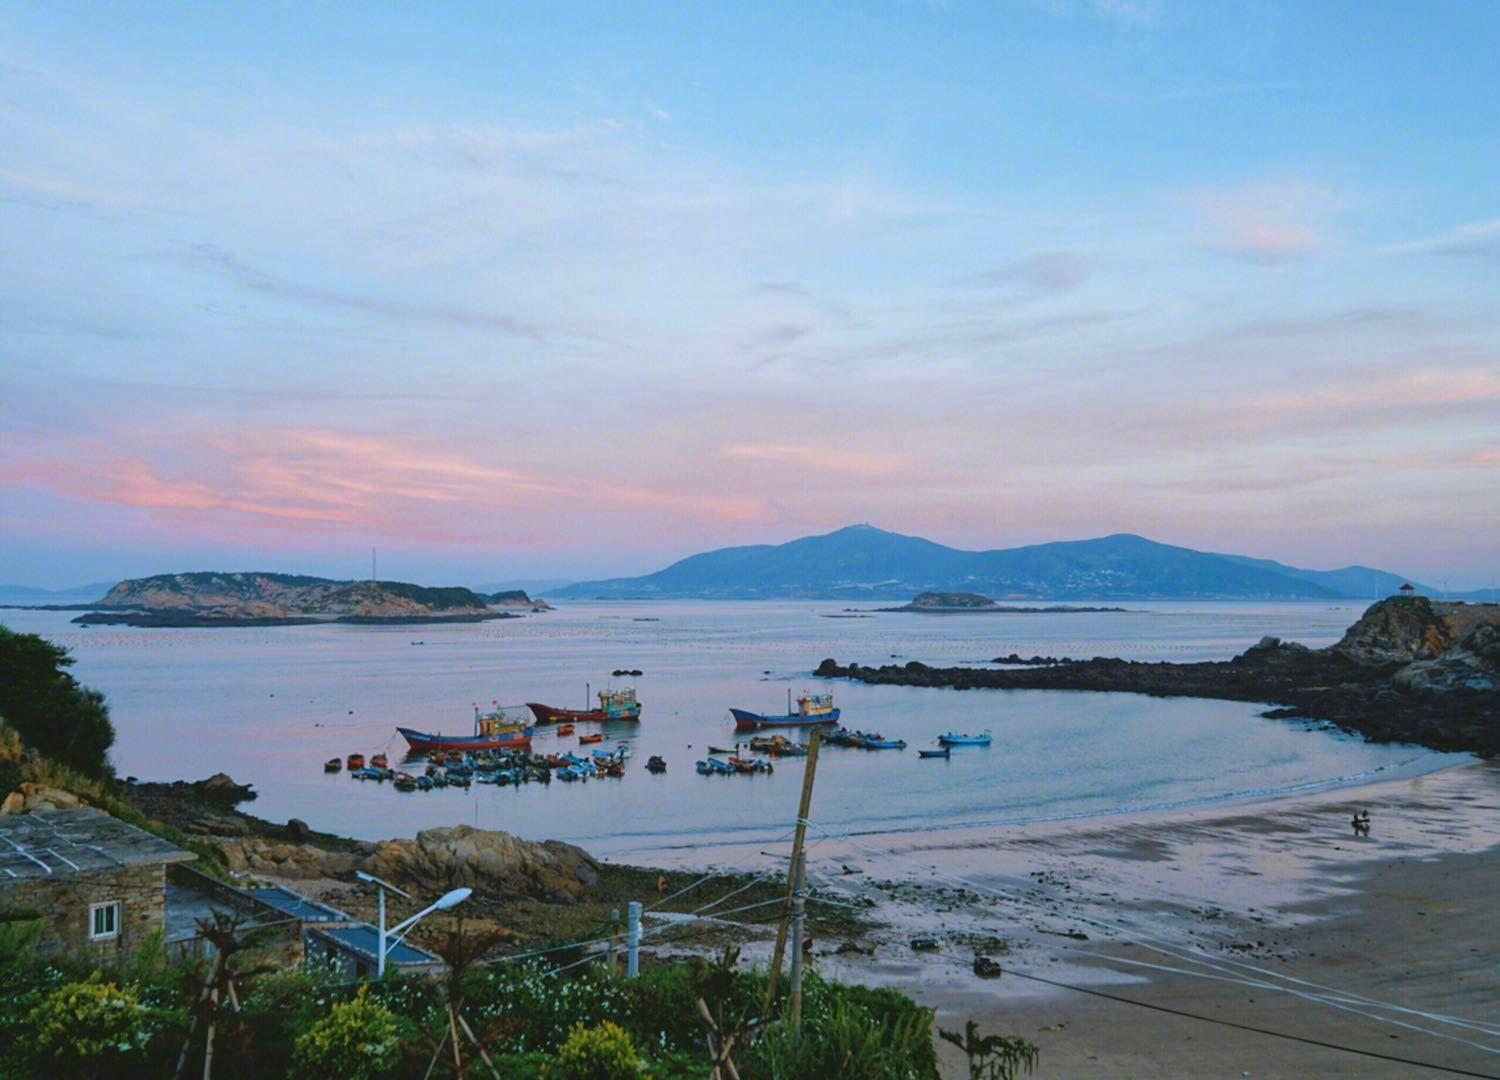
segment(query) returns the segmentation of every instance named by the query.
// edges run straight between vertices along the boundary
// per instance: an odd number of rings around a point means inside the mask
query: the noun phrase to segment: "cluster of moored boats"
[[[588,753],[536,753],[531,749],[535,726],[551,725],[558,738],[574,736],[577,723],[640,720],[640,705],[633,688],[600,691],[598,709],[571,710],[535,703],[525,704],[536,725],[516,719],[501,709],[483,715],[476,705],[472,734],[448,735],[397,727],[412,751],[402,769],[391,767],[385,753],[373,754],[368,763],[359,752],[325,761],[325,772],[337,773],[346,767],[351,778],[392,783],[397,790],[408,791],[487,784],[514,786],[557,779],[571,783],[599,777],[622,777],[631,752],[627,743],[619,741],[613,749],[596,749]],[[833,705],[831,694],[802,694],[794,704],[789,690],[786,714],[764,714],[731,708],[736,733],[775,728],[827,728],[824,744],[874,750],[905,750],[907,741],[836,725],[841,711]],[[748,755],[737,741],[732,748],[709,746],[709,757],[694,763],[701,775],[735,775],[773,772],[772,761]],[[807,756],[807,745],[780,733],[750,737],[748,751],[772,757]],[[938,737],[939,748],[918,750],[921,758],[948,758],[954,746],[990,746],[992,734],[987,730],[975,735],[950,732]],[[579,749],[604,742],[604,733],[596,731],[577,735]],[[648,772],[663,773],[667,767],[664,759],[653,754],[645,765]]]
[[[375,754],[367,764],[362,754],[350,754],[344,762],[334,758],[325,764],[325,771],[336,772],[346,763],[351,779],[390,783],[399,791],[424,791],[447,787],[467,788],[473,783],[517,786],[533,782],[550,783],[554,778],[565,781],[577,781],[600,777],[624,777],[626,760],[632,755],[628,745],[622,742],[611,750],[594,750],[587,757],[572,752],[543,754],[526,751],[442,751],[401,762],[405,768],[391,768],[385,754]],[[646,767],[653,771],[664,771],[665,763],[658,757],[653,757]]]

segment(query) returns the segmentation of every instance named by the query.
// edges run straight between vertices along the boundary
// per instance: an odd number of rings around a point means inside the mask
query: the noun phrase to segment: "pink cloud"
[[[1204,246],[1248,261],[1270,264],[1309,254],[1327,244],[1320,223],[1337,208],[1338,202],[1327,189],[1300,180],[1273,180],[1229,188],[1200,190],[1189,194],[1187,200],[1200,217]]]
[[[721,456],[727,459],[792,466],[798,469],[829,473],[840,473],[867,476],[887,475],[899,469],[903,462],[902,458],[891,454],[869,453],[801,444],[755,443],[726,446],[720,450]]]

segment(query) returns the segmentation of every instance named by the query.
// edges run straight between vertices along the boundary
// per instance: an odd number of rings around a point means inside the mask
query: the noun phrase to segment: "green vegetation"
[[[143,1064],[145,1048],[152,1038],[154,1026],[151,1011],[142,1005],[134,989],[106,982],[96,973],[84,981],[64,984],[46,996],[27,1016],[31,1036],[28,1054],[42,1075],[124,1075]]]
[[[110,775],[108,756],[115,734],[102,693],[81,686],[66,669],[75,662],[67,650],[33,634],[20,634],[0,626],[0,717],[17,732],[23,742],[51,759],[91,778]]]
[[[314,1078],[339,1077],[349,1080],[364,1080],[387,1073],[398,1064],[400,1056],[399,1027],[395,1016],[388,1007],[367,997],[366,987],[361,987],[352,1000],[335,1004],[328,1014],[311,1025],[296,1039],[293,1060],[296,1075]]]
[[[520,963],[471,968],[463,977],[462,1014],[503,1075],[538,1080],[580,1077],[700,1078],[708,1073],[703,1023],[695,1004],[707,988],[702,962],[661,965],[630,981],[589,964],[566,973]],[[207,974],[202,962],[169,967],[154,957],[129,958],[102,973],[72,960],[45,961],[25,952],[0,959],[0,1077],[170,1075],[188,1032],[191,1006]],[[358,985],[336,985],[316,975],[289,972],[255,975],[254,958],[234,955],[242,1012],[221,1011],[215,1053],[245,1076],[421,1077],[448,1028],[446,1006],[452,989],[423,977],[399,977]],[[783,1025],[772,1024],[734,1048],[734,1061],[743,1080],[782,1080],[811,1076],[843,1076],[885,1080],[928,1080],[937,1076],[930,1012],[894,991],[843,985],[809,974],[804,984],[803,1039],[795,1050]],[[721,1015],[758,1013],[766,981],[759,971],[733,971],[716,987],[724,996],[713,1003]],[[488,1075],[471,1045],[464,1043],[467,1076]],[[189,1073],[202,1073],[202,1029],[190,1048]]]
[[[641,1075],[641,1064],[633,1041],[629,1033],[611,1021],[606,1020],[593,1027],[575,1024],[544,1072],[548,1080],[627,1080]]]

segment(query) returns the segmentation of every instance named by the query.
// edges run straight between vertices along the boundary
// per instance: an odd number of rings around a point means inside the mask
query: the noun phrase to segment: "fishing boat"
[[[597,733],[579,736],[578,739],[580,745],[587,745],[600,743],[603,739],[602,733]]]
[[[388,759],[386,753],[376,753],[370,760],[370,765],[379,768],[386,768],[388,765]]]
[[[710,745],[707,751],[711,754],[736,754],[739,748],[725,748]]]
[[[573,723],[557,725],[556,733],[560,738],[574,734],[575,728]]]
[[[977,735],[961,734],[950,732],[940,736],[938,740],[945,747],[968,745],[978,745],[987,746],[991,745],[992,739],[991,731],[987,729]]]
[[[413,751],[430,751],[434,750],[471,751],[511,749],[530,750],[533,729],[522,724],[509,721],[500,713],[481,715],[476,705],[474,713],[474,729],[472,735],[458,735],[432,734],[398,726],[397,731],[403,736]]]
[[[365,759],[363,755],[358,753],[348,755],[346,760],[347,768],[352,772],[364,768],[365,764]]]
[[[951,756],[951,747],[944,746],[940,749],[923,749],[917,751],[920,758],[937,758],[946,759]]]
[[[640,707],[634,688],[625,688],[617,690],[605,690],[598,693],[599,709],[572,710],[531,702],[525,703],[539,724],[578,722],[639,721]]]
[[[894,740],[888,739],[877,736],[865,738],[862,745],[865,749],[876,750],[894,749],[899,750],[904,750],[908,744],[903,740],[898,739]]]
[[[646,764],[646,769],[650,772],[657,774],[664,772],[667,767],[665,760],[658,755],[652,755],[648,760]]]
[[[832,694],[816,694],[804,693],[796,699],[796,710],[792,706],[791,691],[788,690],[788,712],[783,715],[768,715],[735,708],[729,710],[734,720],[737,731],[749,731],[772,727],[808,727],[837,723],[841,711],[833,705]]]
[[[749,744],[752,751],[765,753],[775,756],[807,756],[809,752],[807,747],[799,742],[779,734],[769,737],[755,737],[751,739]]]
[[[339,758],[335,757],[326,761],[324,765],[325,772],[330,773],[338,773],[343,767],[343,761]]]
[[[727,763],[742,773],[769,772],[773,771],[773,767],[769,762],[752,759],[748,759],[736,757],[727,758]]]
[[[396,790],[405,792],[415,790],[417,786],[415,778],[406,773],[402,772],[396,774],[393,780],[393,784]]]

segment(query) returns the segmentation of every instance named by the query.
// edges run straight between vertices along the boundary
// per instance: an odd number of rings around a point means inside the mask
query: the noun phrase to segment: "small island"
[[[1114,613],[1127,611],[1119,607],[1099,607],[1067,605],[1033,606],[1002,605],[989,597],[976,593],[937,591],[920,592],[909,604],[898,607],[873,609],[885,613],[969,614],[984,613],[1035,614],[1040,613]]]
[[[544,600],[534,600],[520,589],[485,595],[463,587],[429,587],[394,581],[342,581],[311,576],[255,572],[203,572],[159,575],[122,581],[112,587],[102,600],[72,622],[81,625],[121,625],[152,628],[285,626],[330,623],[391,625],[477,622],[518,617],[517,608],[537,612],[551,610]]]

